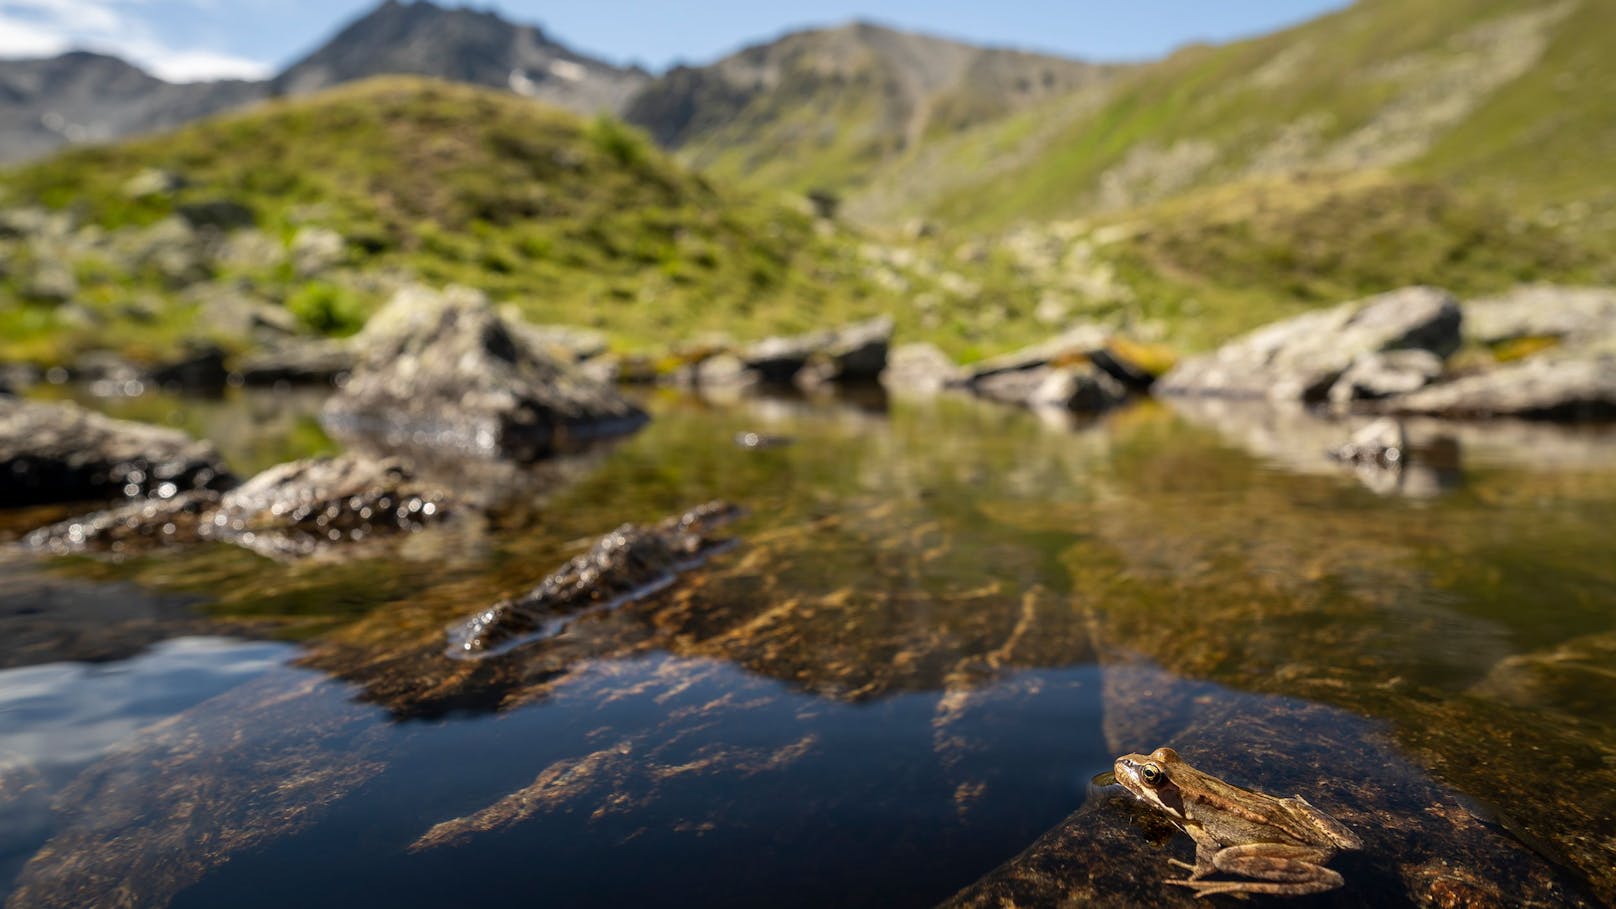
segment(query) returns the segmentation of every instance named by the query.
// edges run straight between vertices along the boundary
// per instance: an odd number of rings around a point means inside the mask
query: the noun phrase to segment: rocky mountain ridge
[[[637,68],[619,67],[576,52],[550,38],[538,27],[512,23],[492,12],[436,5],[428,0],[384,2],[343,28],[327,42],[268,81],[225,81],[171,84],[119,58],[79,50],[48,59],[0,60],[0,163],[38,158],[66,145],[100,142],[162,130],[273,97],[305,94],[383,74],[419,75],[502,89],[580,113],[617,112],[652,76]]]

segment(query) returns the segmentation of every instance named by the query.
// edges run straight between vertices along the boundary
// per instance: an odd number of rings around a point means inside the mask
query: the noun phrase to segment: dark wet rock
[[[330,546],[414,530],[448,517],[455,506],[453,498],[432,485],[421,482],[399,462],[351,455],[292,462],[273,467],[224,494],[204,489],[156,502],[140,502],[57,523],[34,532],[26,540],[31,547],[59,552],[90,550],[126,551],[143,546],[216,540],[237,544],[270,556],[306,556]]]
[[[257,216],[249,206],[231,199],[218,199],[177,205],[176,212],[192,229],[230,230],[254,226]]]
[[[200,539],[206,518],[217,505],[220,497],[214,490],[195,490],[164,499],[136,501],[117,507],[62,521],[34,531],[25,540],[26,545],[36,549],[62,554],[89,549],[119,551],[176,542],[194,542]]]
[[[1407,349],[1423,350],[1444,358],[1459,348],[1461,315],[1457,301],[1445,291],[1427,287],[1413,287],[1332,308],[1308,313],[1267,326],[1223,346],[1216,352],[1184,361],[1159,381],[1155,390],[1166,395],[1236,397],[1319,402],[1356,361],[1374,354]]]
[[[1374,421],[1353,434],[1349,441],[1329,452],[1332,458],[1346,463],[1392,467],[1402,464],[1408,445],[1407,435],[1401,423],[1394,419],[1387,418]]]
[[[340,340],[321,340],[283,343],[242,358],[233,372],[248,386],[297,385],[337,385],[351,373],[360,357],[352,343]]]
[[[222,389],[228,380],[229,372],[225,364],[227,355],[223,349],[213,344],[200,344],[194,346],[179,359],[153,367],[149,373],[150,381],[165,388],[176,387],[192,391],[217,390]]]
[[[1437,381],[1443,375],[1444,365],[1442,358],[1427,350],[1397,350],[1370,354],[1354,362],[1330,388],[1328,395],[1329,402],[1337,408],[1348,409],[1357,401],[1378,400],[1415,392]]]
[[[830,383],[865,383],[877,381],[887,366],[894,326],[891,317],[882,316],[871,320],[838,329],[830,342],[808,365],[807,369],[796,378],[809,386]]]
[[[0,503],[6,506],[121,498],[169,498],[194,489],[224,489],[234,482],[213,445],[193,440],[176,430],[111,419],[67,403],[47,404],[0,398],[0,477],[6,478]]]
[[[739,355],[749,369],[756,373],[761,382],[778,385],[791,384],[800,380],[808,384],[874,382],[885,368],[893,329],[892,319],[884,316],[836,329],[818,331],[796,336],[769,338],[747,347]]]
[[[393,533],[408,532],[450,516],[456,504],[451,494],[419,481],[413,472],[396,460],[374,460],[354,455],[298,461],[272,467],[224,495],[205,523],[204,534],[239,542],[264,553],[304,555],[322,546]]]
[[[1574,347],[1616,335],[1616,289],[1543,285],[1527,285],[1500,296],[1465,302],[1463,331],[1466,338],[1487,345],[1497,345],[1513,341],[1551,339],[1564,346]]]
[[[354,341],[362,356],[344,389],[327,404],[321,417],[333,434],[370,439],[383,448],[445,450],[482,457],[529,461],[566,451],[598,438],[630,432],[644,424],[646,415],[614,391],[524,343],[480,293],[456,288],[440,294],[420,287],[402,290]]]
[[[963,372],[948,355],[934,345],[924,342],[901,345],[891,351],[887,369],[881,374],[881,382],[889,391],[900,394],[934,394],[962,380]]]
[[[1091,366],[1045,367],[996,373],[975,382],[973,389],[979,396],[991,400],[1039,409],[1046,408],[1084,413],[1099,413],[1119,405],[1127,400],[1128,390],[1107,374]]]
[[[1557,420],[1616,419],[1616,352],[1583,356],[1569,353],[1540,355],[1497,367],[1483,373],[1459,379],[1386,401],[1385,409],[1393,413],[1465,418],[1510,417]]]
[[[1349,827],[1363,840],[1363,850],[1338,856],[1329,864],[1346,879],[1343,888],[1311,897],[1309,906],[1405,905],[1431,907],[1597,906],[1581,883],[1472,811],[1468,800],[1439,783],[1405,756],[1380,725],[1344,711],[1300,701],[1240,694],[1205,683],[1185,681],[1143,663],[1117,663],[1104,667],[1107,741],[1118,755],[1171,744],[1192,765],[1221,779],[1272,794],[1299,794]],[[1188,838],[1163,825],[1161,813],[1117,789],[1092,792],[1089,803],[1026,850],[945,904],[952,907],[1055,906],[1203,906],[1189,891],[1166,883],[1185,876],[1169,859],[1187,860],[1194,851]]]
[[[14,395],[25,389],[38,383],[43,377],[39,369],[28,364],[0,364],[0,395]]]
[[[650,526],[627,524],[601,538],[586,555],[577,556],[524,596],[498,603],[449,631],[450,655],[469,658],[491,657],[533,640],[553,636],[581,612],[608,608],[656,591],[673,582],[677,575],[730,541],[713,537],[714,528],[734,518],[740,510],[728,503],[713,502]]]

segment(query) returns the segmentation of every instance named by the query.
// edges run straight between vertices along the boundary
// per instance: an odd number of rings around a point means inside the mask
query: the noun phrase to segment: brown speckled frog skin
[[[1138,798],[1162,812],[1179,828],[1195,839],[1195,863],[1171,862],[1192,872],[1187,879],[1168,882],[1192,889],[1198,897],[1222,894],[1302,895],[1335,889],[1345,882],[1339,873],[1323,865],[1339,851],[1360,849],[1362,844],[1353,831],[1299,797],[1279,798],[1233,785],[1189,766],[1172,748],[1162,747],[1149,754],[1129,754],[1118,757],[1113,768],[1118,782]],[[1207,876],[1220,872],[1250,880],[1204,880]]]

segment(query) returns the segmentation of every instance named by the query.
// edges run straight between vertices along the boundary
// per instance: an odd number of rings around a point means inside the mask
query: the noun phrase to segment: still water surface
[[[1267,704],[1314,703],[1370,720],[1453,794],[1609,899],[1616,832],[1616,432],[1527,426],[1411,427],[1424,459],[1400,475],[1356,474],[1321,455],[1348,430],[1293,413],[1150,404],[1087,424],[951,399],[930,402],[757,400],[718,404],[671,396],[647,401],[656,418],[640,435],[524,482],[487,478],[487,508],[386,547],[282,563],[218,544],[115,560],[0,555],[0,889],[11,906],[98,904],[120,897],[142,906],[558,905],[927,906],[944,899],[1018,853],[1083,803],[1087,781],[1120,753],[1169,743],[1138,738],[1223,705],[1257,719]],[[562,637],[477,665],[445,660],[443,626],[528,587],[622,521],[652,521],[719,497],[750,510],[732,531],[740,543],[654,598],[576,621]],[[239,395],[207,403],[158,396],[94,402],[103,411],[181,425],[216,441],[240,473],[331,447],[312,420],[318,398]],[[1109,671],[1143,662],[1200,687],[1188,709],[1107,684]],[[733,443],[746,430],[791,436],[794,445],[753,451]],[[1313,729],[1272,750],[1327,748],[1329,732]],[[1204,730],[1179,748],[1214,753],[1228,741]],[[0,514],[0,534],[51,516]]]

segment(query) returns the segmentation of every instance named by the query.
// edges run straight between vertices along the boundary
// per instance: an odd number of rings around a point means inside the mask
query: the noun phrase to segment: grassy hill
[[[1218,47],[1198,46],[984,127],[921,148],[889,169],[879,182],[896,187],[870,215],[926,214],[954,224],[995,227],[1023,220],[1127,209],[1209,186],[1291,173],[1384,170],[1498,194],[1516,211],[1542,210],[1580,203],[1564,215],[1599,230],[1616,231],[1616,185],[1603,175],[1616,152],[1616,61],[1604,52],[1608,36],[1616,32],[1616,6],[1602,0],[1434,0],[1416,5],[1387,0],[1362,0],[1350,8],[1278,34]]]
[[[740,337],[809,328],[893,309],[899,295],[859,252],[859,240],[779,201],[723,190],[671,161],[637,132],[609,119],[585,120],[506,93],[411,78],[387,78],[259,107],[128,144],[79,149],[0,175],[0,206],[14,212],[43,206],[68,223],[53,229],[0,231],[0,355],[54,362],[82,348],[110,347],[157,357],[182,338],[216,334],[198,289],[228,292],[298,312],[312,327],[335,333],[353,330],[403,277],[480,287],[537,319],[605,328],[626,346],[652,346],[720,328]],[[310,275],[295,253],[309,231],[334,231],[342,239],[334,261]],[[31,273],[66,263],[78,288],[70,306],[37,292]],[[169,260],[195,258],[177,275]],[[230,252],[242,246],[261,249],[254,257]]]

